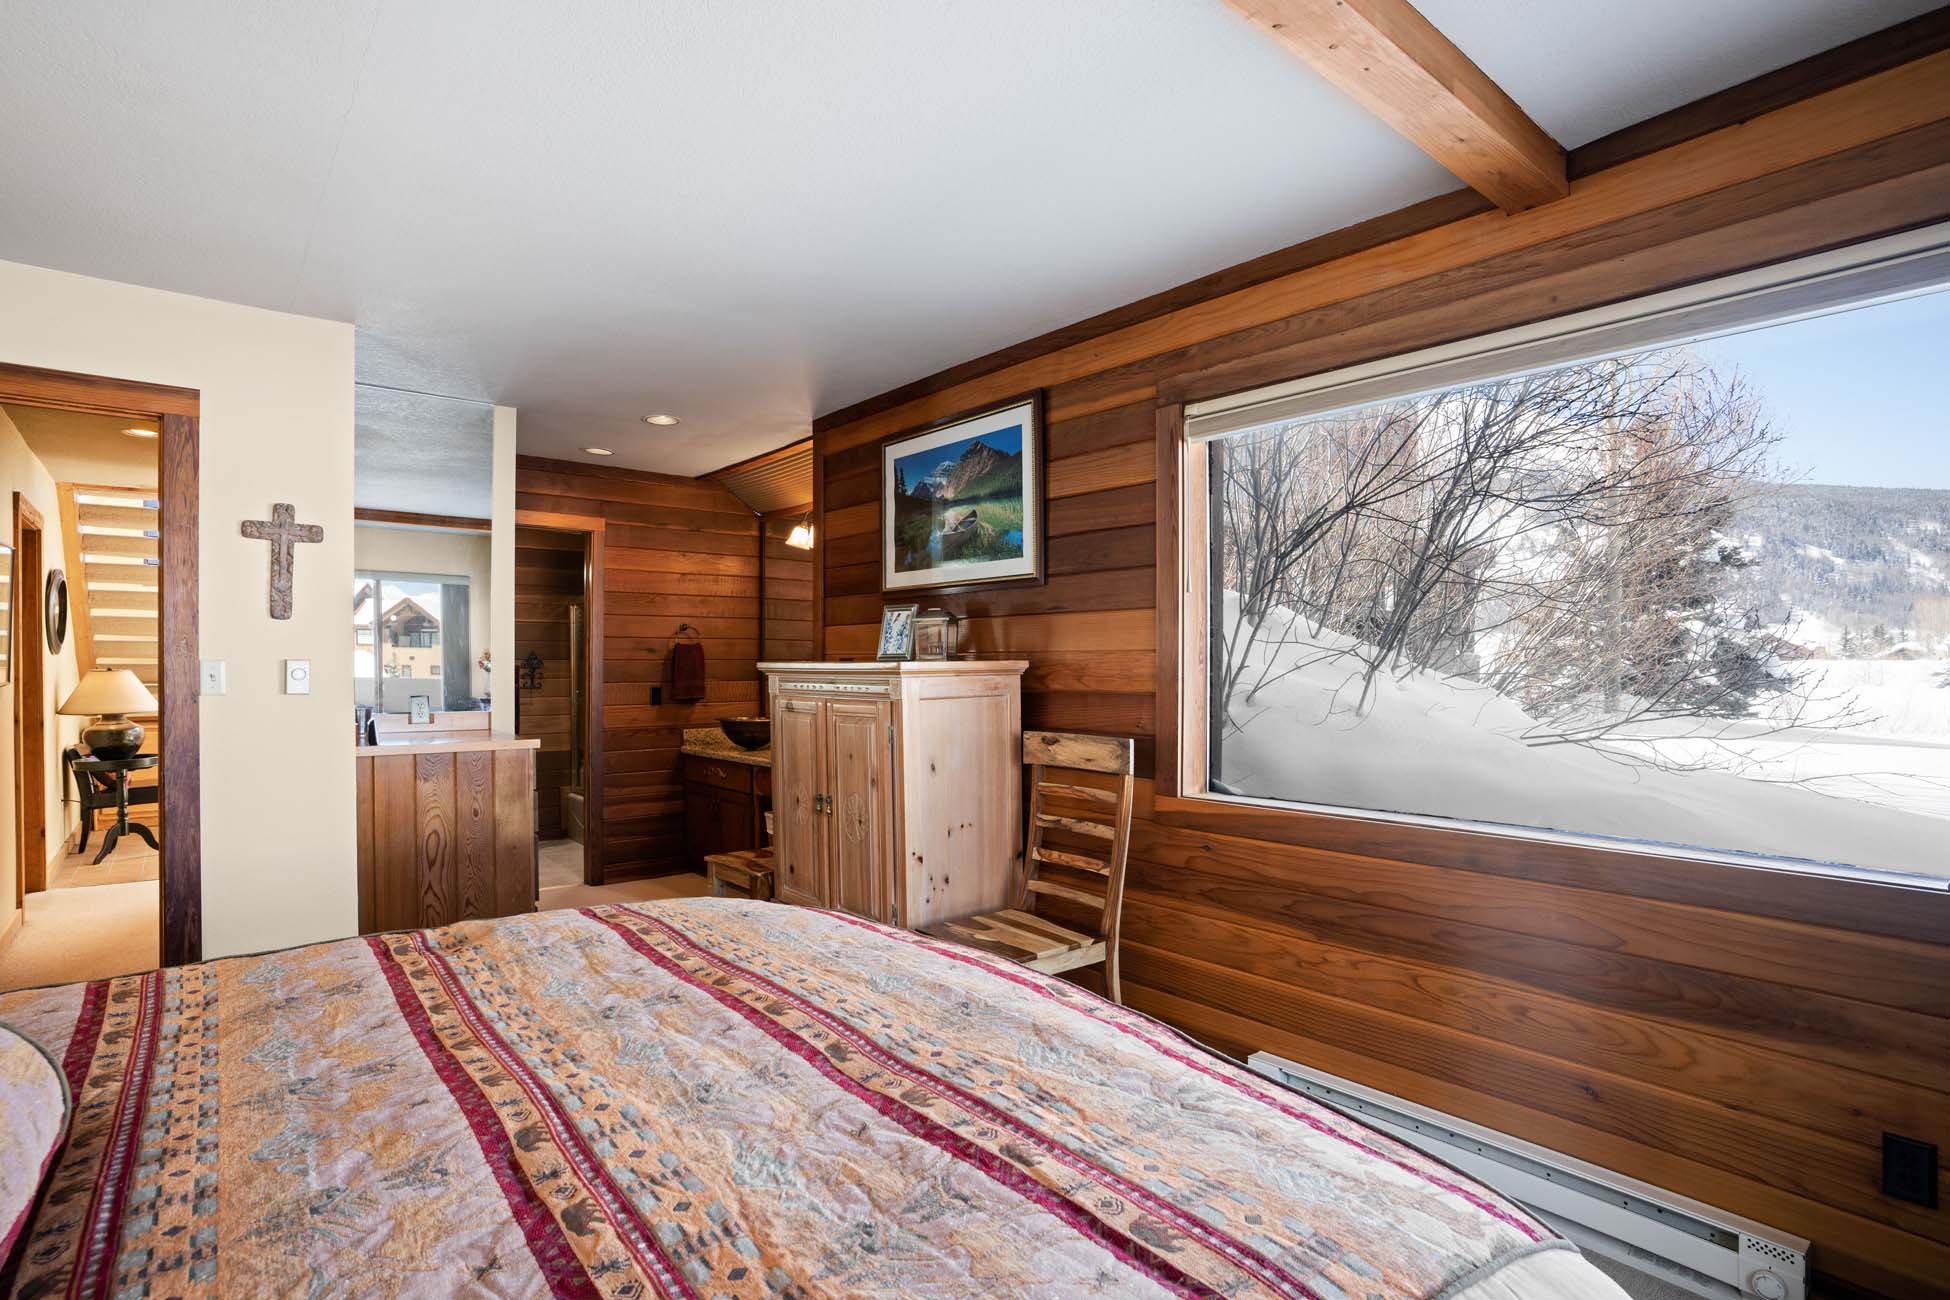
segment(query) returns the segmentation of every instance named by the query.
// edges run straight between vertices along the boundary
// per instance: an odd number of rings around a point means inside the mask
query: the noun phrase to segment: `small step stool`
[[[772,901],[774,854],[769,848],[708,855],[705,859],[713,895],[719,897],[741,897],[764,901]]]

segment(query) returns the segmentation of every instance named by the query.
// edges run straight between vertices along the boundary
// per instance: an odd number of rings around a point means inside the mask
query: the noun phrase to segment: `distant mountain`
[[[977,439],[953,461],[944,464],[912,491],[917,496],[923,487],[936,500],[977,500],[1022,490],[1021,454],[1006,455]]]
[[[1950,490],[1798,485],[1773,487],[1741,508],[1727,533],[1757,562],[1737,575],[1737,595],[1769,622],[1782,622],[1792,610],[1800,619],[1791,639],[1835,652],[1846,635],[1857,645],[1869,637],[1885,646],[1916,634],[1932,640],[1950,635]]]

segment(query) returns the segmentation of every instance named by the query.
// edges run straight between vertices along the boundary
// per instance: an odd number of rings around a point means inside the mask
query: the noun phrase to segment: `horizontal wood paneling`
[[[1290,814],[1242,812],[1220,832],[1196,827],[1144,783],[1132,837],[1124,985],[1132,1002],[1231,1052],[1270,1049],[1811,1237],[1820,1273],[1894,1296],[1950,1296],[1950,1220],[1880,1194],[1879,1139],[1885,1129],[1950,1147],[1950,904],[1940,895],[1593,853],[1517,858],[1495,837],[1405,835],[1343,817],[1295,828]],[[1049,579],[1042,585],[921,597],[964,615],[963,645],[980,655],[1025,657],[1024,724],[1137,737],[1141,776],[1153,774],[1158,723],[1158,557],[1172,521],[1158,518],[1158,404],[1237,390],[1634,296],[1950,216],[1950,23],[1909,24],[1916,56],[1891,56],[1892,41],[1775,75],[1573,154],[1570,198],[1512,217],[1460,195],[1372,222],[910,385],[817,422],[824,654],[871,658],[879,613],[880,442],[891,435],[1040,386],[1048,399]]]
[[[718,483],[522,457],[518,459],[517,498],[519,508],[598,517],[606,521],[602,627],[592,629],[592,653],[603,657],[605,688],[600,730],[603,752],[603,782],[590,798],[601,800],[604,873],[609,880],[684,871],[682,802],[677,775],[682,728],[760,710],[757,674],[761,613],[758,517]],[[669,698],[671,638],[687,622],[703,635],[708,667],[707,699],[697,703],[676,703]],[[661,688],[661,703],[651,704],[651,687]]]
[[[810,517],[813,507],[809,501],[761,516],[762,573],[760,657],[769,660],[808,660],[818,657],[818,608],[815,602],[816,570],[819,560],[818,537],[812,550],[789,547],[784,542],[796,525]],[[763,712],[762,706],[752,712]]]

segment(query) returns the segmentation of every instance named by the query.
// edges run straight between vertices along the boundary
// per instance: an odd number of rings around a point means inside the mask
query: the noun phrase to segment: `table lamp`
[[[57,710],[62,715],[95,717],[80,733],[81,741],[95,758],[116,759],[132,757],[139,752],[145,729],[126,715],[157,711],[157,701],[131,670],[98,667],[86,673]]]

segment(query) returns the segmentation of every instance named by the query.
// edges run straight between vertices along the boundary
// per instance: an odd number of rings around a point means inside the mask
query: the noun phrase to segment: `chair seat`
[[[1052,973],[1104,959],[1104,941],[1027,912],[1011,909],[923,926],[922,934],[989,952],[1015,962]]]

